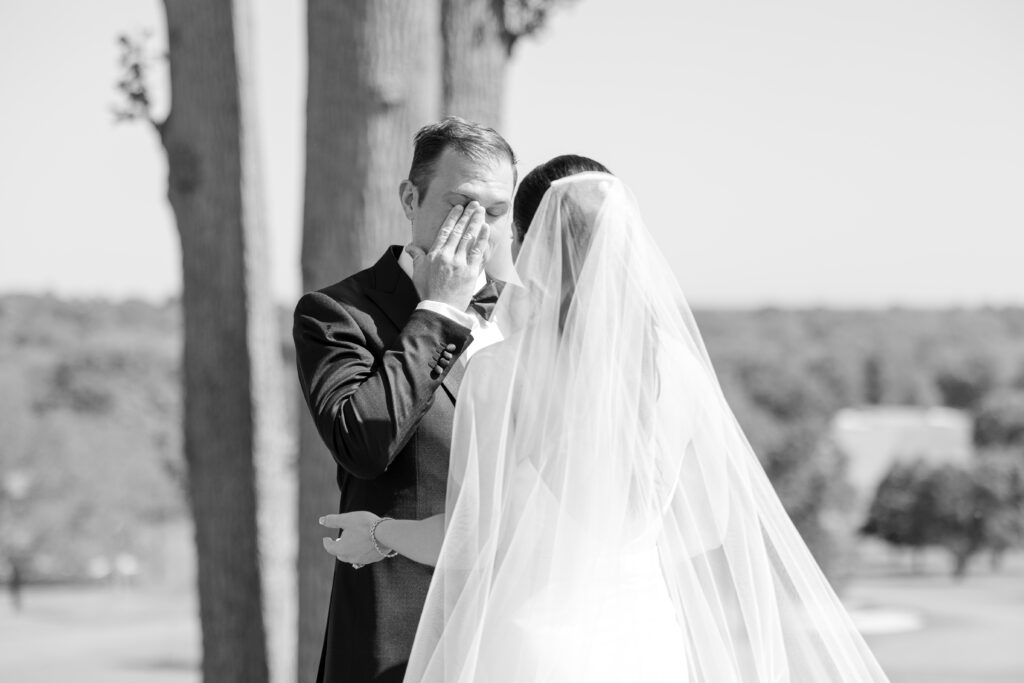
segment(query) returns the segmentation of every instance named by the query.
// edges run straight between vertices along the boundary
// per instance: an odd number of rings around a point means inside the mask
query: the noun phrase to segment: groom
[[[487,316],[497,297],[495,283],[484,273],[484,264],[494,244],[506,243],[511,231],[512,195],[516,179],[515,155],[506,141],[496,131],[453,117],[421,129],[416,136],[409,177],[400,184],[401,207],[411,224],[411,243],[405,248],[392,245],[372,267],[319,291],[305,294],[296,305],[293,333],[301,388],[316,426],[336,462],[341,511],[368,510],[382,516],[420,520],[444,511],[454,406],[466,360],[479,349],[502,338]],[[336,562],[327,624],[317,681],[324,683],[401,682],[431,577],[431,569],[399,556],[362,567]]]

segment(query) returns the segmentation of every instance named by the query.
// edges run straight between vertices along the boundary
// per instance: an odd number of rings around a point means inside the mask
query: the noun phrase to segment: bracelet
[[[393,518],[387,517],[381,517],[372,524],[370,531],[370,538],[375,549],[383,558],[391,558],[396,556],[399,554],[394,550],[385,551],[380,544],[376,537],[375,533],[378,525],[385,520],[389,520],[393,521]]]

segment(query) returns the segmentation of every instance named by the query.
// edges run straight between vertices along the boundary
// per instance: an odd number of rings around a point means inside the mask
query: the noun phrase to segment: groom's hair
[[[418,131],[414,140],[414,154],[408,178],[418,190],[420,203],[422,202],[433,177],[435,163],[445,150],[451,148],[473,161],[482,162],[507,160],[513,166],[514,182],[517,178],[516,164],[517,160],[509,143],[495,130],[456,116],[449,116],[436,123],[425,126]]]

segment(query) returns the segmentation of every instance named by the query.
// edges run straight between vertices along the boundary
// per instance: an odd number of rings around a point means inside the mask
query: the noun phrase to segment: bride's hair
[[[611,174],[610,170],[598,161],[585,157],[571,154],[558,156],[536,167],[527,174],[521,182],[515,197],[513,212],[513,222],[518,238],[522,240],[530,226],[544,195],[553,182],[565,177],[587,172],[601,172]]]

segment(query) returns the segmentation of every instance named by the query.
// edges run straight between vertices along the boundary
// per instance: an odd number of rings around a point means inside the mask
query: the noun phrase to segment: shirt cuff
[[[467,312],[459,310],[448,304],[430,300],[425,300],[418,303],[416,310],[424,310],[436,313],[458,324],[471,330],[476,327],[476,317]]]

